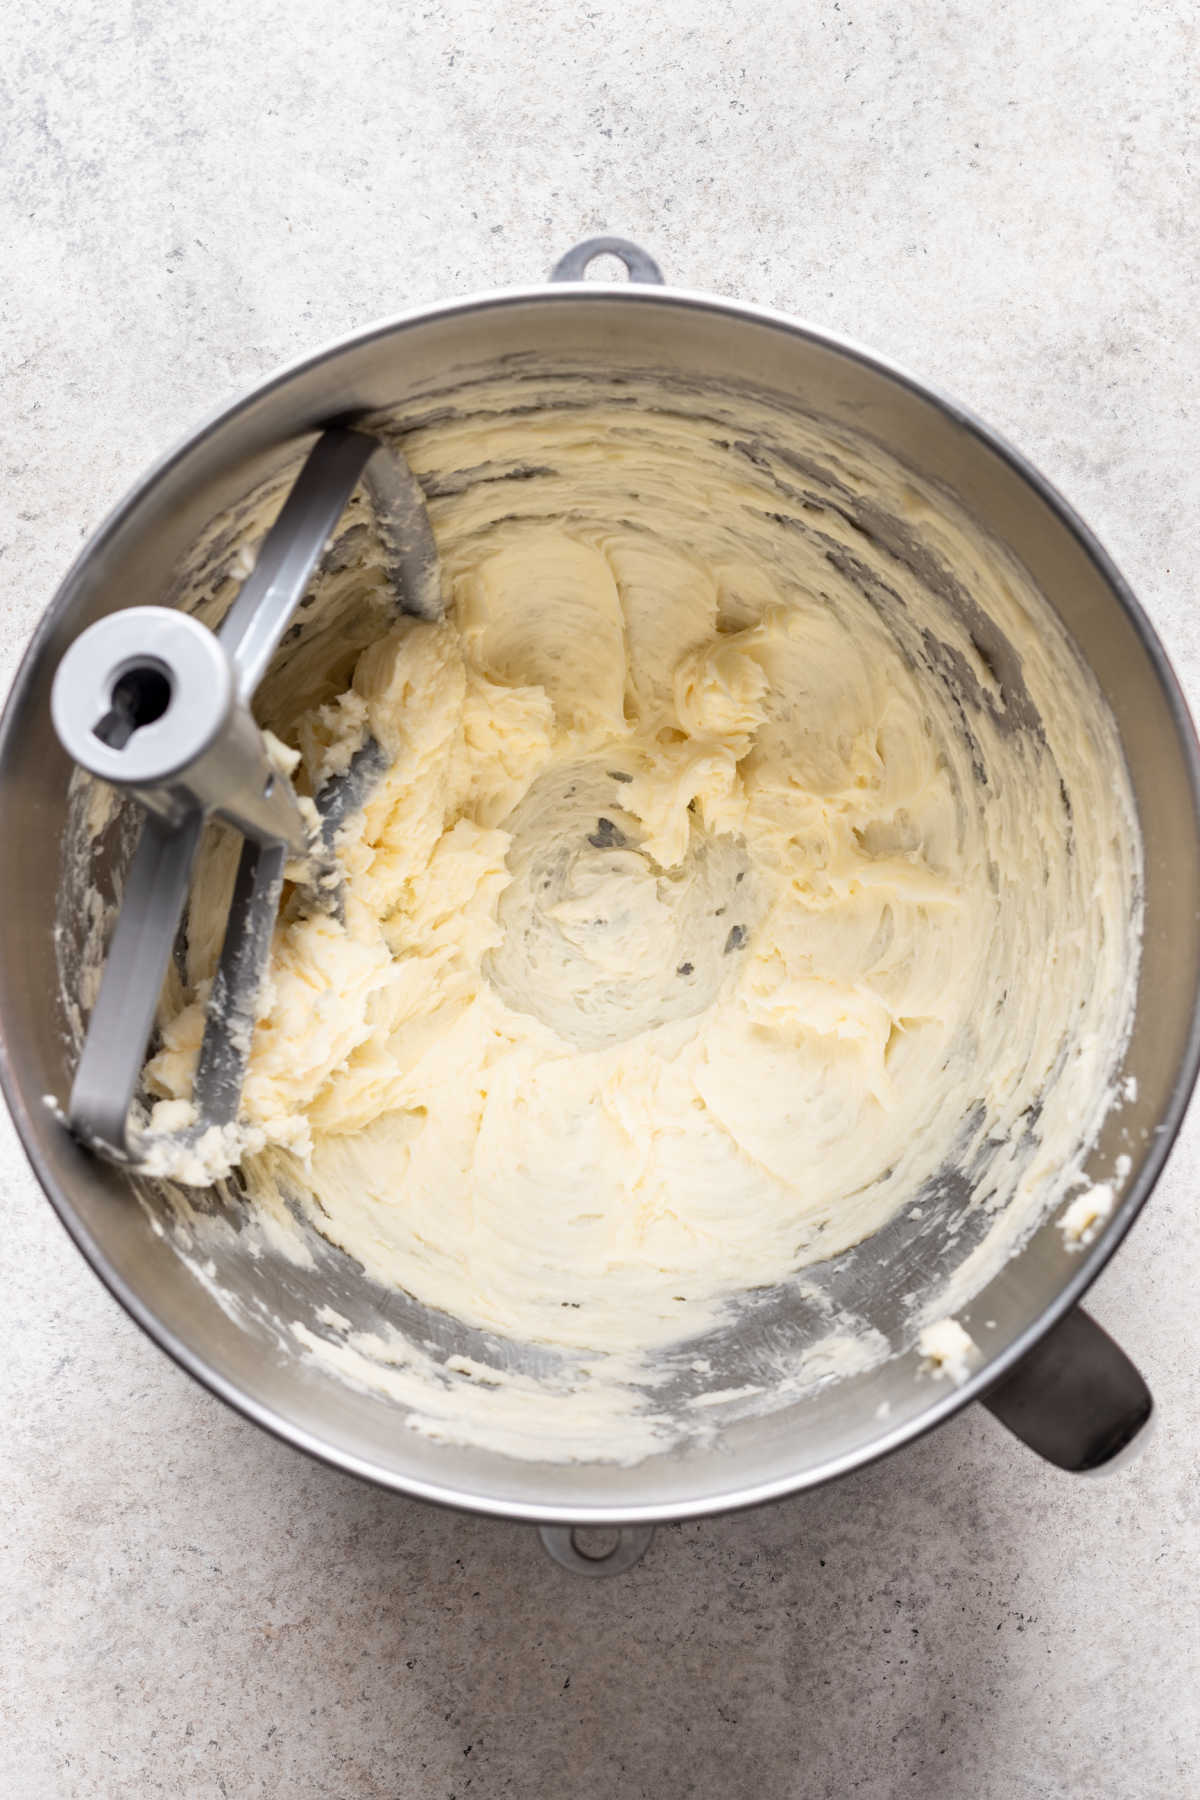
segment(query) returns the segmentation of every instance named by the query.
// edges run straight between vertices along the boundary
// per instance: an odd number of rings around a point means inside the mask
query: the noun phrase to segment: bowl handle
[[[614,255],[624,264],[631,282],[663,285],[664,279],[660,266],[649,254],[631,241],[622,237],[607,235],[592,238],[577,244],[555,263],[550,276],[551,281],[583,281],[588,264],[604,254]]]
[[[1081,1473],[1113,1468],[1124,1452],[1143,1449],[1153,1411],[1153,1399],[1143,1378],[1124,1352],[1081,1307],[1075,1307],[982,1398],[987,1409],[1028,1447],[1060,1469]]]

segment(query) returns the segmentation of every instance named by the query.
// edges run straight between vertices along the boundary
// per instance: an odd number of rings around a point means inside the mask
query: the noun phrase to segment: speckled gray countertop
[[[144,465],[215,404],[313,344],[412,303],[538,276],[576,239],[605,228],[641,239],[681,283],[781,306],[869,343],[958,394],[1022,446],[1092,521],[1146,603],[1195,701],[1200,700],[1200,307],[1200,37],[1186,0],[967,0],[942,6],[697,0],[646,10],[615,1],[429,0],[172,7],[163,0],[75,0],[0,16],[0,674],[4,679],[79,542]],[[978,1411],[834,1489],[756,1513],[662,1530],[642,1566],[613,1582],[580,1582],[549,1564],[530,1531],[402,1504],[303,1460],[235,1417],[167,1362],[100,1289],[42,1201],[5,1118],[0,1134],[3,1445],[0,1482],[0,1792],[20,1800],[147,1795],[592,1800],[961,1800],[1160,1800],[1194,1791],[1200,1759],[1200,1395],[1195,1378],[1200,1157],[1194,1113],[1147,1213],[1093,1295],[1094,1312],[1138,1358],[1160,1402],[1159,1431],[1143,1458],[1122,1475],[1082,1482],[1045,1469]]]

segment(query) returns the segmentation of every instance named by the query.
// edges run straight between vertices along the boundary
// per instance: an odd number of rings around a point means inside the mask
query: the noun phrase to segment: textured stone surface
[[[571,241],[605,227],[642,239],[677,281],[778,305],[864,340],[959,394],[1020,444],[1090,517],[1144,599],[1194,697],[1200,700],[1200,541],[1197,26],[1185,0],[1020,0],[917,6],[693,0],[656,9],[497,0],[170,6],[163,0],[78,0],[0,15],[0,651],[3,679],[77,545],[142,467],[214,405],[314,343],[411,303],[538,276]],[[981,1414],[830,1490],[771,1510],[662,1531],[641,1567],[613,1583],[578,1581],[550,1566],[530,1532],[403,1505],[306,1462],[231,1415],[166,1362],[105,1295],[51,1218],[5,1121],[0,1128],[3,1438],[0,1465],[0,1791],[30,1800],[116,1795],[450,1797],[946,1800],[1151,1800],[1192,1791],[1200,1749],[1195,1344],[1198,1130],[1188,1127],[1146,1217],[1094,1293],[1094,1312],[1136,1352],[1161,1404],[1159,1432],[1140,1463],[1107,1481],[1073,1481],[1040,1466]]]

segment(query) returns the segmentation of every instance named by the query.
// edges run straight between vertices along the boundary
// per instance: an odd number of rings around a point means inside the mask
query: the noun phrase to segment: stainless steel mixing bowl
[[[1027,1441],[1065,1467],[1095,1467],[1131,1440],[1150,1414],[1150,1397],[1133,1367],[1076,1305],[1133,1222],[1163,1166],[1197,1073],[1200,964],[1198,761],[1193,728],[1163,650],[1129,589],[1088,530],[1034,469],[962,409],[865,351],[776,314],[666,287],[648,256],[613,239],[633,279],[628,284],[583,282],[584,266],[609,240],[596,240],[565,257],[554,283],[429,307],[363,332],[296,364],[205,425],[146,476],[87,545],[47,611],[21,667],[0,724],[0,1075],[37,1178],[82,1252],[135,1319],[189,1371],[250,1418],[324,1460],[408,1495],[541,1524],[553,1552],[578,1567],[621,1567],[635,1555],[650,1524],[767,1501],[832,1478],[892,1450],[980,1397]],[[488,371],[588,371],[667,377],[696,394],[763,390],[870,437],[945,490],[1021,562],[1061,617],[1110,702],[1125,748],[1145,846],[1145,929],[1137,1012],[1125,1064],[1137,1074],[1137,1097],[1106,1125],[1093,1161],[1104,1172],[1123,1149],[1134,1163],[1116,1209],[1092,1245],[1074,1254],[1048,1219],[976,1297],[971,1316],[989,1322],[981,1365],[961,1388],[915,1377],[918,1357],[911,1347],[871,1371],[829,1384],[775,1412],[729,1425],[717,1454],[697,1443],[629,1467],[529,1462],[428,1439],[403,1428],[393,1400],[349,1386],[254,1325],[254,1314],[312,1315],[336,1277],[341,1311],[358,1304],[344,1268],[305,1273],[283,1260],[239,1258],[234,1245],[218,1274],[226,1289],[255,1303],[235,1322],[117,1171],[78,1148],[42,1098],[68,1092],[73,1051],[61,1015],[53,933],[69,770],[50,724],[49,685],[64,648],[89,623],[119,606],[162,598],[201,527],[305,451],[319,426],[386,409],[414,418]],[[574,1523],[628,1528],[609,1564],[582,1563],[568,1531]]]

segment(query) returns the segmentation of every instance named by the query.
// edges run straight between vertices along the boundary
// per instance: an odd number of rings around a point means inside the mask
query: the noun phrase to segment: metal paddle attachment
[[[432,620],[442,613],[435,544],[419,486],[400,453],[361,432],[335,427],[318,439],[262,546],[256,563],[215,634],[186,613],[157,606],[133,607],[110,615],[83,632],[63,657],[53,682],[52,711],[57,736],[70,756],[93,775],[136,797],[148,814],[130,867],[70,1097],[68,1123],[82,1141],[113,1160],[165,1174],[179,1168],[209,1131],[236,1124],[265,968],[289,859],[302,859],[310,904],[339,905],[334,840],[343,822],[363,804],[387,767],[382,747],[369,738],[316,798],[320,827],[310,831],[286,773],[275,767],[249,706],[354,489],[362,479],[376,514],[399,610]],[[185,906],[205,821],[212,814],[229,821],[245,837],[218,968],[212,983],[193,1090],[194,1122],[181,1134],[145,1133],[129,1120],[164,978]]]

